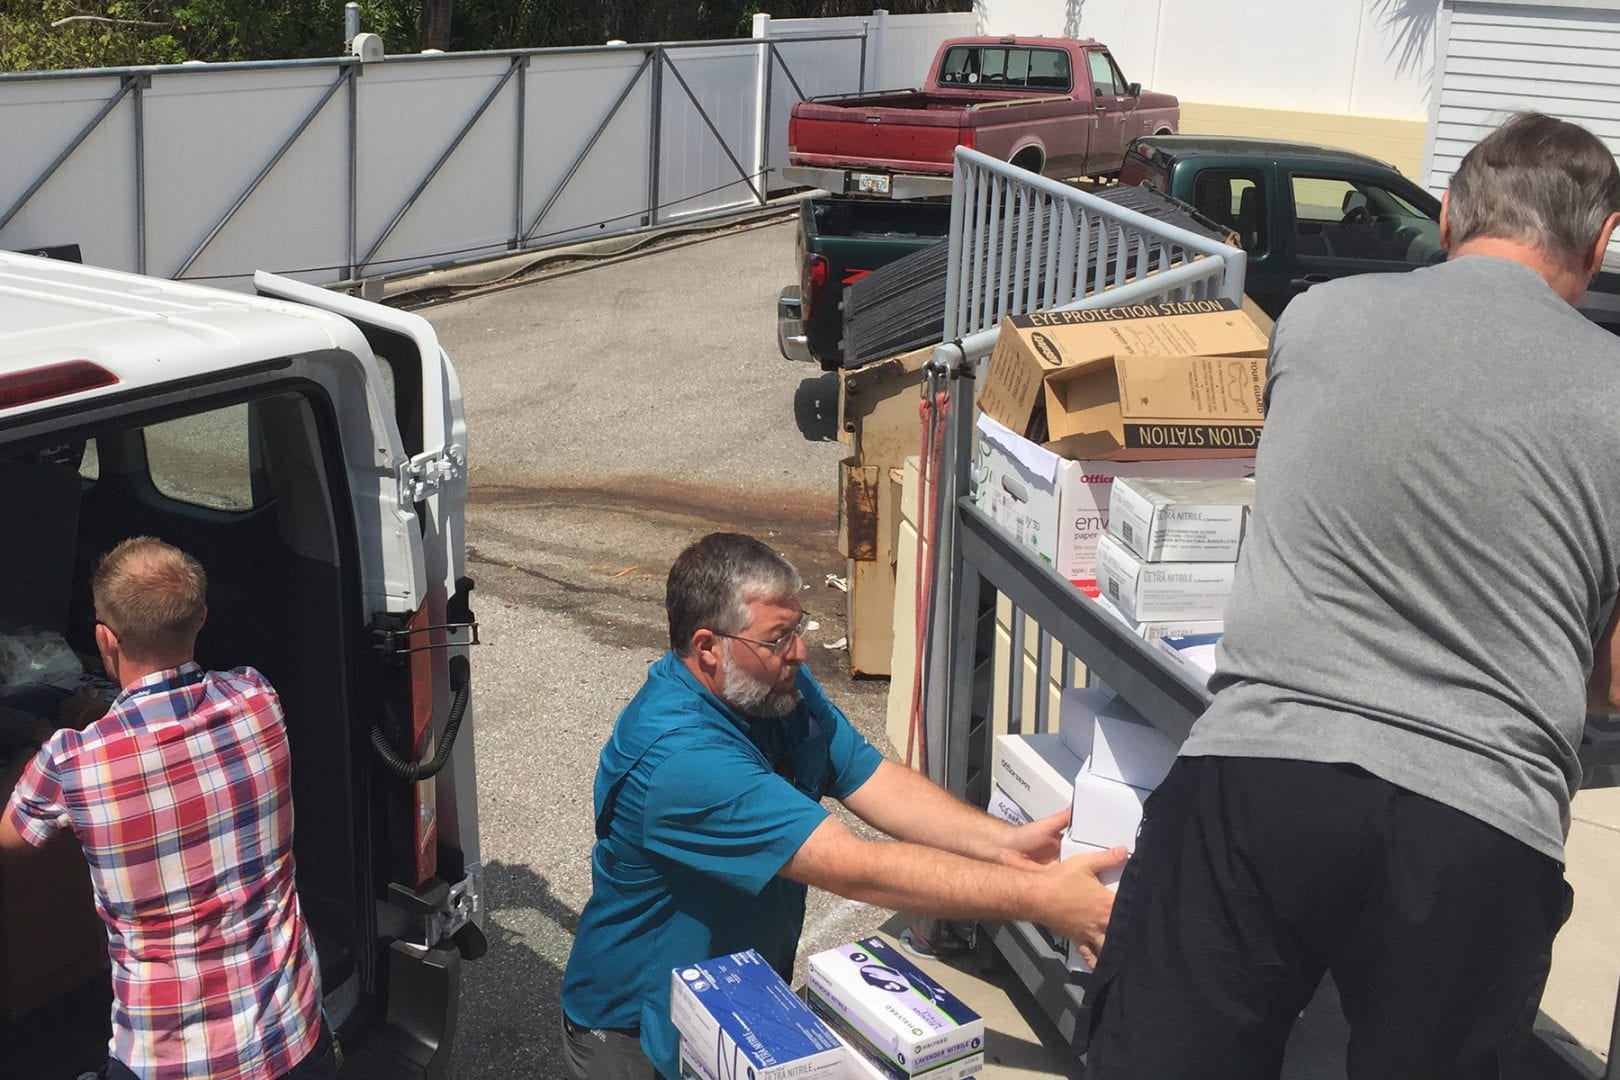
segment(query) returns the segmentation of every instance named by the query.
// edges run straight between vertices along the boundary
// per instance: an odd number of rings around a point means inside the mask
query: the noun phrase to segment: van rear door
[[[465,514],[467,487],[467,434],[459,381],[430,324],[419,316],[260,271],[253,282],[260,294],[330,311],[356,324],[367,337],[389,387],[406,457],[398,463],[401,511],[416,519],[408,548],[414,567],[389,568],[388,578],[419,571],[424,588],[420,605],[390,594],[383,610],[371,613],[377,643],[392,659],[399,682],[409,682],[400,731],[385,732],[401,761],[391,770],[401,785],[411,788],[410,865],[395,865],[395,880],[421,892],[440,911],[429,919],[428,945],[482,921],[470,688],[466,654],[475,637],[470,606],[471,580],[465,577]],[[397,765],[429,762],[442,752],[450,755],[441,772],[424,779],[409,779]],[[448,897],[431,896],[440,880],[450,888]],[[459,713],[459,731],[452,726],[452,715]],[[448,733],[454,747],[443,746]]]

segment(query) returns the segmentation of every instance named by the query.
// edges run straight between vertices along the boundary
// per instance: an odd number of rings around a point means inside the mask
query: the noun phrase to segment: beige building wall
[[[1407,178],[1422,184],[1421,169],[1426,128],[1426,121],[1236,106],[1183,101],[1181,105],[1182,133],[1254,136],[1318,143],[1368,154],[1396,167]]]

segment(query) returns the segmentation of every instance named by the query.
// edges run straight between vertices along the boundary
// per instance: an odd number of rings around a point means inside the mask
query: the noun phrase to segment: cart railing
[[[953,186],[946,315],[947,343],[937,348],[929,368],[927,400],[935,408],[942,436],[936,454],[924,455],[924,487],[930,509],[927,623],[922,654],[924,757],[930,774],[957,792],[977,796],[970,782],[987,764],[987,746],[974,715],[973,652],[977,633],[977,575],[996,570],[999,557],[975,546],[980,560],[965,566],[960,540],[968,534],[997,539],[968,500],[973,446],[973,388],[978,370],[990,355],[1002,317],[1034,311],[1083,309],[1149,301],[1242,298],[1245,252],[967,149],[958,148]],[[1054,640],[1049,624],[1036,619],[1039,669],[1044,682],[1051,652],[1060,647],[1062,669],[1071,670],[1081,644]],[[1022,661],[1011,663],[1008,704],[1014,730],[1021,728]],[[1037,694],[1033,729],[1044,730],[1049,722],[1045,690]],[[1016,600],[1012,629],[1016,645],[1023,648],[1026,621]],[[1053,613],[1068,599],[1060,591],[1049,596]],[[1062,582],[1075,601],[1085,599]]]
[[[1242,301],[1245,264],[1244,252],[1121,208],[969,150],[958,149],[953,189],[945,343],[934,350],[926,392],[940,435],[922,459],[925,522],[929,522],[927,623],[921,657],[924,761],[930,775],[964,798],[986,805],[990,751],[998,712],[1007,731],[1047,731],[1053,724],[1051,689],[1101,679],[1179,743],[1208,702],[1208,690],[1162,660],[1151,647],[990,521],[971,499],[970,470],[974,455],[974,386],[992,350],[1001,317],[1037,310],[1071,310],[1141,302],[1221,298]],[[1087,982],[1066,972],[1061,954],[1028,922],[984,927],[991,943],[1078,1054],[1087,1042]],[[1587,1080],[1592,1076],[1552,1034],[1537,1032],[1530,1075],[1556,1080]],[[1582,749],[1589,779],[1608,786],[1620,778],[1620,739],[1602,739]],[[1617,1008],[1611,1054],[1603,1080],[1620,1080],[1620,1014]],[[1026,656],[1032,658],[1034,694],[1027,693]],[[997,619],[1006,638],[997,646]]]

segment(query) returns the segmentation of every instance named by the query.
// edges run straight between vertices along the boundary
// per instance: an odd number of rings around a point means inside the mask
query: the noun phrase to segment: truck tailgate
[[[967,110],[957,103],[937,103],[918,108],[870,107],[807,102],[794,109],[789,160],[796,165],[863,167],[909,172],[950,173],[955,146],[967,136]]]

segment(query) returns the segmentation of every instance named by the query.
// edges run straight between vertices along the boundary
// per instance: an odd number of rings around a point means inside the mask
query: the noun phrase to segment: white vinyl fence
[[[353,58],[0,75],[0,143],[9,149],[0,178],[0,249],[78,244],[87,263],[247,289],[253,269],[271,269],[321,284],[347,283],[695,219],[766,202],[785,161],[787,113],[801,97],[885,88],[876,79],[918,84],[940,39],[975,31],[974,15],[895,17],[880,12],[862,20],[756,20],[753,39],[394,57],[366,62]]]

